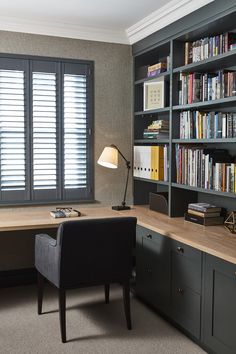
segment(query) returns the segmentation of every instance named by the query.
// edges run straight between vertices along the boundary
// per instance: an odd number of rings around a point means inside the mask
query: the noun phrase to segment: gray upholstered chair
[[[104,285],[105,289],[105,302],[109,303],[109,287],[110,283],[120,283],[123,287],[123,296],[125,313],[128,329],[131,329],[130,302],[130,291],[129,282],[131,277],[132,267],[132,257],[135,240],[136,226],[136,218],[130,217],[117,217],[113,218],[86,220],[64,221],[58,228],[56,240],[45,234],[40,234],[36,235],[35,246],[35,265],[38,272],[38,314],[42,313],[43,286],[45,278],[59,289],[59,313],[62,343],[66,342],[66,326],[65,322],[66,290],[72,288],[89,286],[94,285]]]

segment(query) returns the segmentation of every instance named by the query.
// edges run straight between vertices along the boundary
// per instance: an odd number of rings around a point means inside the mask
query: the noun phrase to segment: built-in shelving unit
[[[236,164],[236,136],[232,137],[199,139],[180,139],[180,114],[184,111],[217,112],[236,113],[236,92],[230,97],[206,100],[184,104],[179,104],[179,84],[180,74],[203,73],[216,73],[221,70],[230,71],[236,71],[236,49],[185,65],[185,42],[193,42],[208,37],[219,35],[236,30],[235,13],[224,14],[218,21],[207,22],[185,30],[176,35],[169,36],[151,47],[134,54],[134,145],[160,145],[164,144],[168,145],[169,167],[169,182],[157,181],[134,177],[134,204],[144,204],[148,202],[150,192],[168,192],[168,216],[183,216],[189,202],[208,202],[224,207],[229,210],[235,209],[236,193],[198,187],[177,183],[176,150],[177,145],[201,150],[206,149],[226,149],[232,157],[231,163]],[[166,84],[165,97],[166,107],[152,110],[144,110],[143,104],[144,84],[158,78],[164,78]],[[163,139],[143,139],[143,130],[154,120],[159,119],[168,120],[170,129],[169,138]],[[168,71],[161,74],[155,78],[146,78],[145,73],[145,67],[153,65],[166,56],[170,56],[170,66]]]

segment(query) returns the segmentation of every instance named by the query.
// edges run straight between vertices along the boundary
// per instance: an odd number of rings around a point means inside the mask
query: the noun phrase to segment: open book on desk
[[[81,215],[81,213],[77,210],[74,209],[70,207],[61,208],[57,207],[56,210],[50,211],[50,215],[55,218],[62,218],[77,217]]]

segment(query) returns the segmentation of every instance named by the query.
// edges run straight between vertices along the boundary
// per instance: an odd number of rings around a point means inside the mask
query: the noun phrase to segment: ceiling
[[[36,7],[36,2],[31,0],[0,0],[0,30],[34,33],[75,38],[95,40],[111,42],[132,44],[166,25],[208,3],[214,0],[109,0],[92,0],[88,1],[76,0],[40,0]]]

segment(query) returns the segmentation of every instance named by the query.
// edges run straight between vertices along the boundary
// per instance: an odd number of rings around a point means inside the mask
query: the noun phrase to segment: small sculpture
[[[224,226],[232,233],[236,233],[236,211],[232,211],[229,215],[224,222]]]

